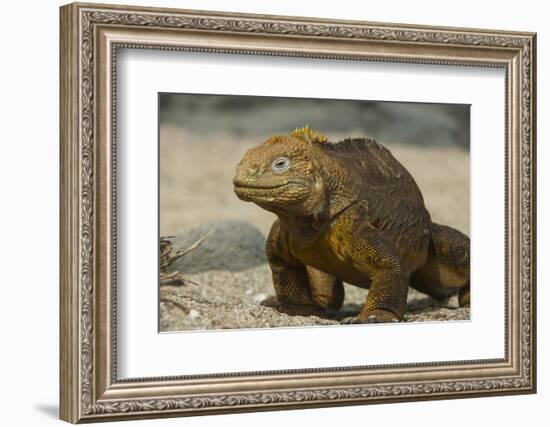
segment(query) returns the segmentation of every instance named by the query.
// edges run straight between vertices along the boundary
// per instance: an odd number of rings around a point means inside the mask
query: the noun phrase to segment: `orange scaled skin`
[[[361,323],[400,321],[406,310],[406,300],[409,285],[438,298],[447,297],[458,290],[461,305],[469,305],[469,238],[455,229],[433,223],[425,207],[421,193],[413,178],[388,150],[370,139],[350,139],[334,143],[305,127],[287,136],[275,136],[248,151],[238,165],[234,179],[235,194],[242,200],[252,202],[278,216],[267,239],[267,254],[277,298],[276,306],[280,311],[300,315],[316,314],[326,309],[338,310],[344,299],[343,282],[369,289],[367,300],[355,321]]]

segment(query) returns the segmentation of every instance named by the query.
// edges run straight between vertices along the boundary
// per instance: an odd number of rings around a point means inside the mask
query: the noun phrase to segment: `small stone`
[[[192,320],[194,320],[200,317],[200,313],[196,310],[195,309],[191,309],[188,315],[188,317]]]
[[[254,297],[254,302],[259,303],[265,300],[267,296],[266,294],[262,293],[258,294],[257,293]]]

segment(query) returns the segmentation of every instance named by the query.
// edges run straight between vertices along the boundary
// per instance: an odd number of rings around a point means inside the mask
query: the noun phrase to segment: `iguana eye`
[[[273,161],[271,166],[274,171],[277,172],[282,172],[288,169],[290,165],[290,161],[288,158],[284,157],[279,157]]]

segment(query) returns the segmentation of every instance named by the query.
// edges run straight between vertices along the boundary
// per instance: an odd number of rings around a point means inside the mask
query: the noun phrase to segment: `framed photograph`
[[[72,4],[61,7],[61,56],[60,113],[61,157],[60,418],[73,423],[84,422],[527,393],[536,392],[536,212],[535,151],[536,36],[530,33],[104,5]]]

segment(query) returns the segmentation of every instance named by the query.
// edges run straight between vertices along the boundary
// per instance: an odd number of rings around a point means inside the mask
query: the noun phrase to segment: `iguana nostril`
[[[262,173],[261,168],[258,164],[257,166],[252,166],[248,168],[248,175],[253,177],[258,176]]]

